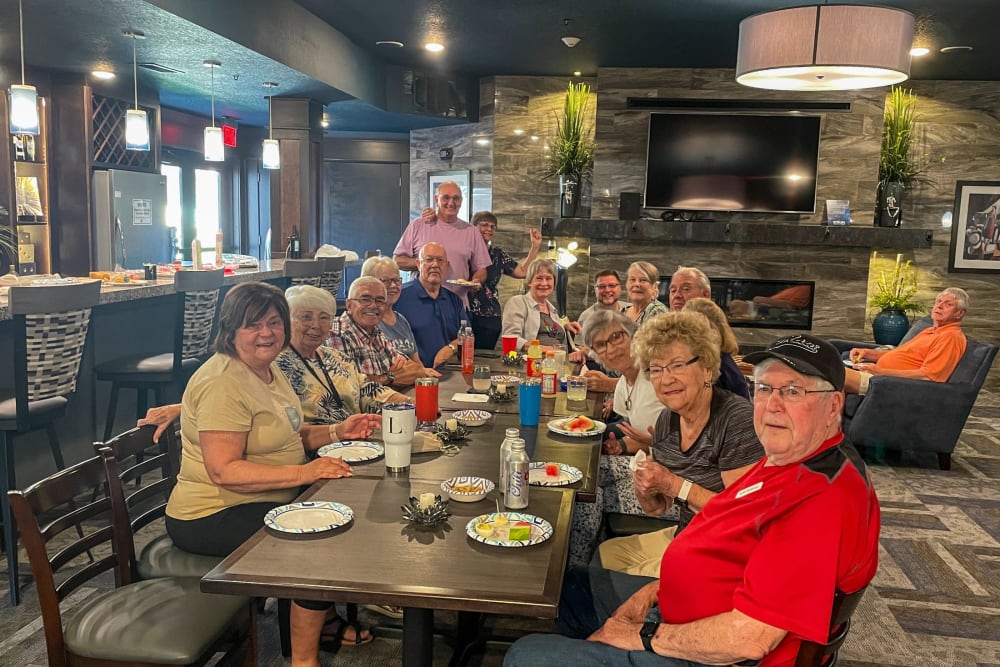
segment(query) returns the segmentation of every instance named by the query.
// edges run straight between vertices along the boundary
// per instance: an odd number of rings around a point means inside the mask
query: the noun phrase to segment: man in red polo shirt
[[[925,329],[908,341],[891,350],[883,350],[855,348],[850,351],[850,359],[855,366],[846,373],[845,392],[865,394],[871,375],[886,375],[927,381],[946,382],[966,350],[966,338],[960,327],[960,321],[967,312],[969,297],[963,289],[951,287],[944,290],[937,297],[931,312],[932,326]]]
[[[518,640],[505,656],[505,667],[574,663],[574,667],[619,664],[641,667],[698,667],[760,660],[761,667],[791,667],[802,640],[827,642],[834,592],[854,593],[867,585],[876,573],[880,519],[878,501],[865,464],[840,431],[845,367],[832,344],[810,335],[797,334],[774,341],[766,350],[744,357],[755,366],[754,427],[766,456],[743,476],[709,501],[664,552],[659,580],[601,570],[571,571],[562,592],[558,621],[562,635],[531,635]]]

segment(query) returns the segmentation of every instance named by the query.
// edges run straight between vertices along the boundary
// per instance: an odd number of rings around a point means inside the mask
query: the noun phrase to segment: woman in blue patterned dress
[[[507,252],[492,243],[497,227],[497,217],[489,211],[480,211],[473,216],[471,223],[478,228],[489,249],[492,264],[487,270],[487,276],[480,289],[469,293],[469,313],[475,336],[475,347],[481,349],[493,349],[500,335],[502,310],[499,302],[497,286],[503,274],[516,278],[522,279],[526,276],[527,266],[533,262],[538,254],[542,239],[541,233],[535,229],[529,229],[531,247],[528,255],[522,263],[517,263]]]

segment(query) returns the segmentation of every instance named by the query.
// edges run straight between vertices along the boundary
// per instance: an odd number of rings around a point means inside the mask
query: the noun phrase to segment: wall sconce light
[[[273,140],[273,131],[272,108],[273,95],[267,95],[269,117],[268,122],[269,134],[268,138],[263,140],[262,145],[262,166],[266,169],[280,169],[280,148],[278,140]],[[278,86],[277,82],[265,81],[262,86],[270,90]]]
[[[126,111],[126,120],[125,137],[127,150],[146,151],[150,150],[150,138],[146,111],[138,109],[137,86],[137,71],[136,40],[146,38],[142,31],[129,29],[123,31],[123,35],[131,39],[133,44],[133,69],[134,91],[134,108]]]
[[[206,161],[219,162],[224,161],[224,145],[223,132],[221,128],[215,126],[214,101],[214,70],[221,66],[221,62],[214,60],[206,60],[202,63],[211,70],[211,126],[204,128],[204,157]]]
[[[11,84],[9,91],[9,130],[11,134],[21,134],[38,135],[40,131],[40,121],[38,109],[38,97],[36,87],[25,84],[25,71],[22,0],[18,0],[21,77],[21,84]]]

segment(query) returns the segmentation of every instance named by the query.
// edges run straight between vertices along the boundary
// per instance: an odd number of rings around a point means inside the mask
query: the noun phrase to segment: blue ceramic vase
[[[904,312],[898,309],[889,308],[881,311],[874,319],[872,323],[873,333],[875,342],[880,345],[898,345],[909,329],[910,323]]]

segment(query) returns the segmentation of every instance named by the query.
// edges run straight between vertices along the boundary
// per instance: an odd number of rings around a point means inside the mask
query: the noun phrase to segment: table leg
[[[449,663],[449,667],[460,667],[466,664],[470,656],[485,649],[487,638],[483,631],[484,614],[474,612],[459,612],[453,655]]]
[[[433,609],[407,608],[403,609],[402,660],[403,667],[428,667],[432,666],[433,648]]]

